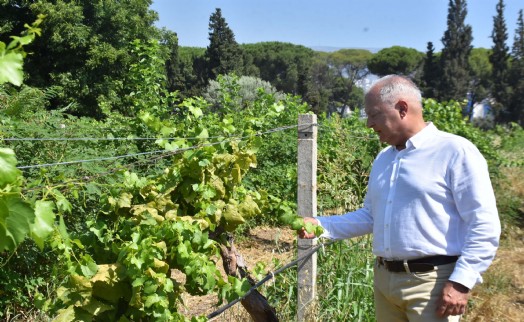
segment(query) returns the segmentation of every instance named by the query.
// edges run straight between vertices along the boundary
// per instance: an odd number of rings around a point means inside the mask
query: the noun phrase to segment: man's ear
[[[395,109],[397,109],[399,113],[401,119],[402,119],[407,116],[408,112],[408,106],[407,102],[403,100],[399,100],[395,106]]]

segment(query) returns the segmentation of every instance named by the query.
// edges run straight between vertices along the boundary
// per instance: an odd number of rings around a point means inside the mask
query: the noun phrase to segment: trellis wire
[[[297,264],[306,260],[310,257],[321,248],[328,246],[336,242],[338,240],[333,240],[327,243],[322,243],[316,246],[303,256],[293,261],[273,272],[268,273],[266,276],[254,285],[242,296],[234,300],[208,315],[207,314],[207,319],[213,318],[219,315],[240,301],[244,299],[259,287],[279,274],[285,270]]]

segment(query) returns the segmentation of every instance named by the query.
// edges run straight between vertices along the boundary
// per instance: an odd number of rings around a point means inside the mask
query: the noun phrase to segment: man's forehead
[[[370,96],[366,96],[364,104],[364,108],[367,114],[368,111],[371,112],[375,110],[379,110],[380,108],[380,102],[376,97]]]

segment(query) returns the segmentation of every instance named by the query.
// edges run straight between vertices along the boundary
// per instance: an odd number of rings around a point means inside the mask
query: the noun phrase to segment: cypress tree
[[[240,73],[243,66],[243,55],[242,50],[236,41],[233,31],[229,27],[226,21],[222,16],[221,9],[216,7],[216,11],[210,16],[209,31],[209,37],[210,43],[206,50],[205,55],[207,62],[207,75],[208,79],[216,79],[217,76],[221,74],[228,74],[233,72]]]
[[[439,78],[439,63],[437,58],[434,53],[434,47],[432,42],[428,42],[426,56],[424,60],[422,82],[423,80],[423,89],[424,97],[429,98],[433,98],[437,97],[437,90]]]
[[[524,27],[523,10],[520,10],[517,22],[517,28],[515,33],[511,56],[511,61],[510,84],[513,90],[511,99],[508,111],[509,121],[517,122],[522,126],[524,126]]]
[[[443,100],[461,100],[466,98],[470,85],[470,81],[471,77],[469,71],[468,59],[472,48],[471,43],[473,38],[471,26],[465,24],[465,20],[467,13],[467,5],[465,0],[450,0],[449,5],[447,21],[447,29],[442,39],[443,47],[440,63],[442,74],[439,84],[438,99]]]
[[[506,43],[508,37],[506,25],[503,13],[505,7],[503,0],[499,0],[496,9],[497,14],[493,19],[494,23],[491,37],[493,41],[492,53],[489,57],[491,63],[493,67],[492,72],[492,81],[491,95],[496,101],[495,105],[497,112],[497,122],[503,121],[507,113],[506,110],[510,97],[510,93],[508,81],[509,61],[509,49]]]

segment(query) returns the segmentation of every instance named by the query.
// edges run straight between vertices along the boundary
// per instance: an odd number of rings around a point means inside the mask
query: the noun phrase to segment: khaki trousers
[[[374,292],[377,322],[424,322],[443,321],[454,322],[460,320],[460,316],[450,316],[446,318],[439,318],[436,314],[436,301],[440,297],[444,284],[448,279],[454,269],[455,263],[438,266],[436,270],[424,273],[408,273],[404,272],[398,273],[387,271],[384,266],[380,265],[375,260],[374,273]]]

